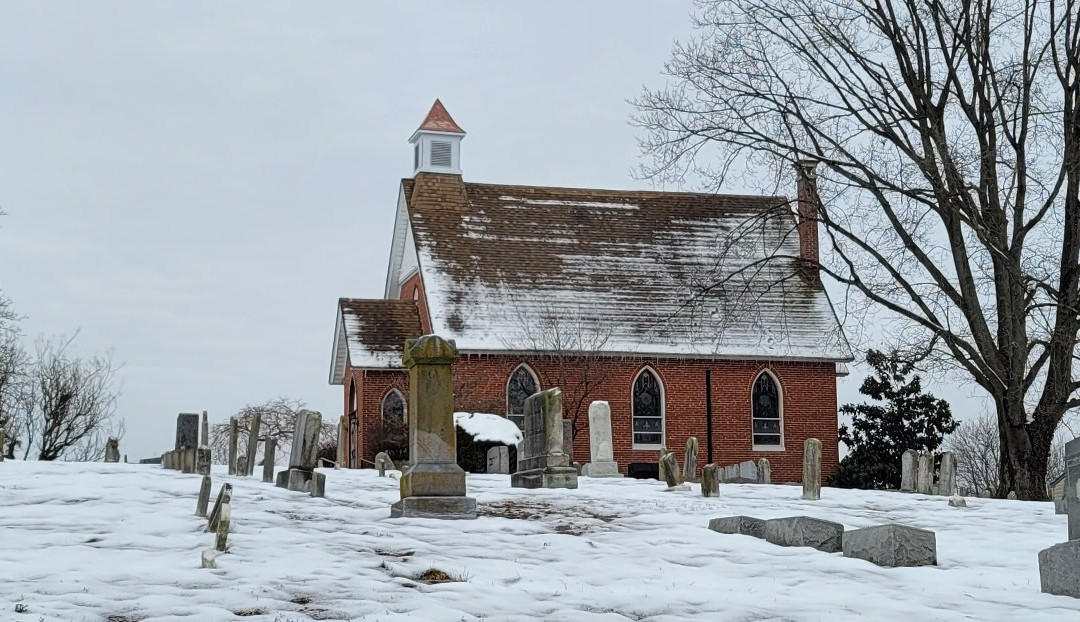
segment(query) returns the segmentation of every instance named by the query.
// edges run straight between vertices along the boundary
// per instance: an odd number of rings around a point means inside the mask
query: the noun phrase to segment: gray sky
[[[118,409],[129,429],[121,450],[133,460],[170,449],[177,412],[209,410],[212,420],[222,421],[243,405],[283,395],[301,398],[332,419],[341,413],[341,389],[326,384],[337,297],[381,297],[399,179],[411,174],[412,155],[406,141],[437,96],[468,134],[461,151],[464,176],[472,181],[617,188],[645,187],[630,176],[638,156],[628,102],[644,85],[659,86],[672,42],[689,36],[689,1],[396,3],[320,2],[0,2],[0,209],[10,214],[0,220],[0,287],[28,317],[21,326],[28,336],[81,331],[76,346],[82,353],[111,349],[122,367],[123,392]],[[842,385],[841,400],[854,398],[855,380]]]

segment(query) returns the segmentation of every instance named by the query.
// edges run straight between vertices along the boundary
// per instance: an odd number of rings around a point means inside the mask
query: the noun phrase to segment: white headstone
[[[595,401],[590,404],[589,411],[590,461],[583,469],[583,474],[592,477],[619,477],[618,465],[614,460],[610,412],[609,404],[605,401]]]

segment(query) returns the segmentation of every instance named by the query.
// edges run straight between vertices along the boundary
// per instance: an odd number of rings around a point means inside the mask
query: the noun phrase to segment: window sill
[[[634,444],[636,445],[632,445],[632,451],[658,451],[663,448],[663,444],[647,445],[638,445]]]
[[[752,451],[759,452],[772,452],[770,453],[784,452],[786,451],[784,446],[780,445],[774,446],[762,446],[754,445],[752,447]]]

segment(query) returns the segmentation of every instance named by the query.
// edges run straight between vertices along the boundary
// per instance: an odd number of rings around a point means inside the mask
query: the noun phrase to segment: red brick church
[[[610,404],[615,457],[624,473],[631,463],[656,463],[662,445],[680,453],[690,435],[700,439],[699,464],[711,461],[723,466],[767,456],[775,482],[800,481],[803,440],[813,436],[823,441],[823,476],[831,474],[838,464],[836,379],[853,355],[817,273],[816,183],[811,162],[800,165],[796,198],[548,187],[471,183],[462,178],[461,145],[465,134],[438,100],[410,140],[414,148],[414,176],[401,180],[385,289],[378,299],[341,298],[338,305],[329,383],[342,386],[347,467],[371,461],[378,450],[371,436],[382,420],[407,419],[408,376],[400,361],[404,340],[431,333],[454,340],[463,356],[454,366],[456,410],[492,412],[518,420],[525,396],[556,385],[564,391],[565,417],[574,419],[573,459],[589,462],[588,402],[605,399]]]

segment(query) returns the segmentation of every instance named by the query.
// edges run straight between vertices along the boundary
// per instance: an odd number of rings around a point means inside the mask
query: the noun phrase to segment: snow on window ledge
[[[763,452],[785,452],[786,450],[783,445],[752,445],[752,451]]]

